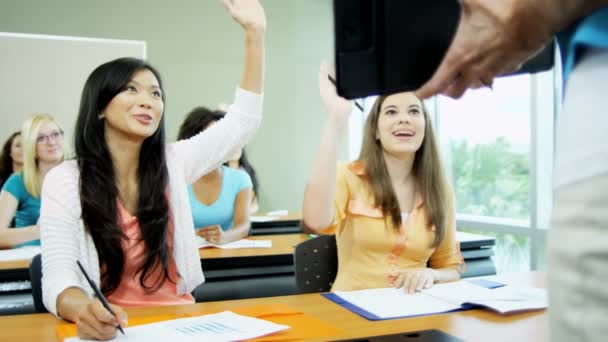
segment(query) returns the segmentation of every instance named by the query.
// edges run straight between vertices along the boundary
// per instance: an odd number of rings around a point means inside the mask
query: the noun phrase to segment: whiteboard
[[[119,57],[131,57],[146,58],[146,43],[142,41],[42,35],[0,32],[0,145],[4,142],[11,133],[21,129],[22,122],[33,113],[49,113],[59,121],[65,132],[66,151],[72,152],[73,131],[77,116],[81,92],[87,77],[95,68],[101,64]]]

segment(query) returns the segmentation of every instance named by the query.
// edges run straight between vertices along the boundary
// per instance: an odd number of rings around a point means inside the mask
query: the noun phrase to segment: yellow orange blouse
[[[393,228],[389,218],[385,219],[380,208],[374,207],[374,198],[367,184],[364,165],[358,161],[348,164],[338,164],[337,189],[334,202],[335,208],[335,215],[333,223],[321,232],[327,234],[335,234],[338,248],[338,272],[331,290],[353,290],[384,287],[391,287],[400,270],[415,268],[453,268],[459,270],[463,262],[458,241],[455,238],[455,217],[453,212],[449,213],[444,238],[437,248],[432,247],[435,236],[435,227],[427,223],[423,199],[418,194],[415,206],[404,221],[398,232]]]

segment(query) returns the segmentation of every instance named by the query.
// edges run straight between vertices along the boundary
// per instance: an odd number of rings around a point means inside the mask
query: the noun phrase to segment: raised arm
[[[321,98],[328,116],[326,125],[316,157],[313,163],[313,167],[305,189],[302,212],[305,226],[316,231],[326,228],[332,223],[334,216],[334,207],[333,203],[336,190],[336,166],[338,145],[343,135],[352,106],[350,102],[337,95],[335,87],[328,79],[329,71],[327,63],[323,62],[320,67],[319,74],[319,89]]]
[[[261,122],[264,64],[264,45],[266,26],[266,20],[263,8],[257,0],[223,0],[224,5],[233,19],[242,26],[245,32],[245,48],[243,72],[239,88],[236,93],[234,102],[230,107],[226,116],[216,124],[190,139],[181,141],[171,145],[168,150],[169,154],[173,154],[183,163],[186,180],[191,183],[225,161],[248,142],[254,134]]]
[[[256,93],[261,94],[263,89],[264,65],[264,39],[266,28],[266,20],[264,10],[258,0],[223,0],[224,5],[234,20],[242,26],[245,31],[245,55],[244,68],[240,86],[243,89]]]

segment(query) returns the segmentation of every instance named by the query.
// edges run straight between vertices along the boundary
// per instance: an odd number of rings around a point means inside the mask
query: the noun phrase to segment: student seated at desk
[[[189,139],[166,145],[164,141],[164,93],[159,73],[145,61],[133,58],[120,58],[97,67],[89,76],[84,86],[75,131],[76,159],[63,163],[49,172],[43,186],[40,223],[42,250],[42,291],[44,304],[50,312],[66,320],[75,322],[80,338],[107,340],[115,336],[118,324],[127,325],[126,314],[122,307],[168,305],[194,303],[191,291],[204,281],[197,247],[186,186],[218,166],[239,149],[253,136],[261,121],[264,45],[266,21],[263,8],[257,0],[225,0],[224,4],[230,14],[245,32],[245,53],[243,74],[234,102],[225,118],[204,132]],[[77,265],[78,260],[109,301],[116,316],[109,313],[97,298]]]
[[[252,164],[249,162],[245,147],[231,157],[229,161],[223,164],[231,168],[245,171],[249,176],[253,185],[249,212],[254,213],[258,212],[259,208],[258,197],[260,188],[259,183],[256,172]]]
[[[423,104],[413,93],[405,92],[379,97],[368,116],[364,130],[362,150],[357,161],[336,166],[337,147],[351,112],[351,103],[337,95],[335,88],[328,79],[328,66],[323,62],[319,74],[320,94],[329,117],[315,162],[305,190],[303,208],[303,219],[305,226],[319,233],[336,234],[338,253],[338,272],[331,290],[351,290],[386,287],[403,287],[409,293],[431,287],[435,282],[459,279],[459,269],[463,262],[455,235],[455,212],[452,193],[442,170],[437,146],[428,114]]]
[[[23,171],[11,175],[4,184],[0,193],[0,248],[5,249],[33,245],[40,245],[38,221],[40,213],[40,194],[42,183],[48,171],[62,162],[64,158],[63,137],[63,131],[53,117],[47,114],[37,114],[29,118],[23,125],[22,133],[23,147]]]
[[[223,165],[202,176],[187,187],[194,225],[198,235],[215,244],[222,244],[239,240],[247,236],[250,228],[249,215],[252,182],[249,176],[245,171]],[[188,139],[204,131],[224,118],[225,113],[221,111],[212,111],[204,107],[197,107],[189,113],[179,129],[178,140]]]
[[[23,154],[21,142],[21,131],[12,133],[3,146],[0,156],[0,188],[13,173],[22,171],[23,161]]]

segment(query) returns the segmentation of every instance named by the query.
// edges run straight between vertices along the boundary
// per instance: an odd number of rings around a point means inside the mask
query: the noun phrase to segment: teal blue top
[[[212,225],[219,224],[224,232],[233,226],[233,220],[235,203],[238,193],[247,188],[252,189],[252,182],[250,177],[244,170],[234,169],[222,165],[223,174],[222,175],[222,188],[220,194],[215,202],[208,206],[198,201],[191,185],[188,186],[189,199],[193,216],[194,226],[197,230],[204,227]]]
[[[597,10],[568,28],[568,29],[558,34],[558,39],[562,56],[563,68],[563,79],[565,84],[571,71],[575,66],[585,49],[591,48],[608,49],[608,5]]]
[[[3,186],[1,191],[5,191],[13,195],[18,202],[18,205],[14,220],[15,222],[15,228],[31,226],[36,224],[40,215],[40,198],[35,198],[26,190],[22,175],[21,173],[15,173],[9,177]],[[31,245],[40,245],[40,240],[34,240],[15,246],[19,247]]]

